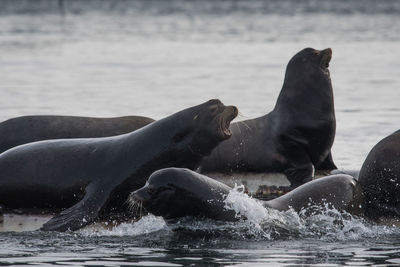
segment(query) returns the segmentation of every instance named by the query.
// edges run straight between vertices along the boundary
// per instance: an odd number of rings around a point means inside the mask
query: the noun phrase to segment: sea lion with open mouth
[[[5,209],[39,209],[44,208],[56,210],[65,209],[42,226],[42,230],[54,230],[58,231],[75,230],[88,224],[100,217],[104,218],[115,209],[120,209],[126,201],[130,192],[143,186],[151,173],[162,168],[174,166],[195,169],[203,157],[207,155],[222,141],[230,138],[229,124],[238,114],[237,108],[233,106],[225,106],[218,100],[211,100],[206,103],[183,110],[131,133],[112,137],[77,139],[64,139],[43,141],[26,144],[8,150],[0,155],[0,204]]]

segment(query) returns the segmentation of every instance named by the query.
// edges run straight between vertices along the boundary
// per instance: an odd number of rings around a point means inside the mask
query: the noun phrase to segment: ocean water
[[[334,50],[330,68],[335,97],[337,129],[332,155],[340,169],[359,169],[367,154],[376,142],[399,128],[400,72],[400,0],[338,0],[281,0],[242,0],[146,0],[138,1],[62,0],[2,0],[0,6],[0,121],[21,115],[48,114],[99,116],[145,115],[157,119],[212,98],[219,98],[226,104],[235,104],[241,112],[239,120],[260,116],[272,110],[281,87],[287,62],[297,52],[306,47],[321,49],[330,47]],[[123,225],[111,230],[94,227],[73,233],[0,233],[0,265],[151,266],[221,265],[264,266],[335,266],[400,265],[400,227],[372,225],[358,218],[328,210],[323,215],[308,217],[291,213],[279,213],[257,209],[257,205],[243,196],[235,196],[254,220],[233,224],[185,220],[175,225],[166,225],[161,218],[146,216],[137,222]]]

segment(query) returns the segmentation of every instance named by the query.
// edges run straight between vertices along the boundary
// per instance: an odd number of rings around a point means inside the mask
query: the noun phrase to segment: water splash
[[[80,231],[80,233],[86,236],[134,236],[146,234],[163,230],[169,230],[165,222],[161,217],[157,217],[153,215],[149,215],[143,217],[136,222],[132,223],[123,223],[111,229],[106,229],[100,226],[88,227]]]
[[[238,217],[245,217],[248,219],[240,223],[246,224],[248,233],[259,238],[273,239],[300,238],[315,238],[325,240],[357,240],[367,238],[374,238],[399,232],[399,227],[383,225],[379,225],[369,222],[363,218],[355,216],[343,211],[339,211],[327,204],[323,206],[309,206],[298,213],[291,209],[287,211],[279,211],[269,208],[263,206],[261,201],[254,199],[243,193],[243,186],[235,186],[235,188],[230,192],[225,201],[225,208],[234,210]]]
[[[381,237],[395,233],[400,233],[399,228],[394,226],[380,225],[370,222],[361,217],[355,216],[347,212],[339,211],[333,208],[329,208],[328,203],[323,206],[312,206],[301,211],[298,215],[301,220],[303,226],[301,230],[301,236],[318,238],[324,240],[333,240],[331,241],[340,240],[342,241],[347,240],[360,240],[366,238],[374,238]]]
[[[245,194],[243,186],[235,186],[225,199],[225,208],[234,210],[240,220],[236,222],[227,222],[189,217],[166,223],[162,218],[151,215],[146,216],[133,223],[123,223],[109,230],[102,227],[89,227],[80,231],[83,236],[137,236],[161,231],[161,236],[173,233],[181,239],[202,238],[212,238],[216,237],[228,240],[275,240],[298,239],[304,238],[329,241],[343,241],[350,240],[354,241],[366,239],[374,239],[400,233],[400,229],[394,226],[380,225],[369,222],[362,218],[332,208],[327,204],[323,206],[309,206],[298,213],[291,209],[287,211],[280,211],[270,208],[264,207],[262,201],[252,198]]]
[[[247,227],[252,236],[260,237],[268,239],[268,240],[277,238],[279,236],[286,236],[288,235],[297,236],[302,225],[300,219],[295,212],[291,210],[284,212],[277,211],[277,210],[264,207],[261,201],[250,197],[246,194],[243,193],[245,187],[236,185],[230,192],[225,200],[225,208],[234,210],[238,217],[245,217],[247,220],[243,222]]]

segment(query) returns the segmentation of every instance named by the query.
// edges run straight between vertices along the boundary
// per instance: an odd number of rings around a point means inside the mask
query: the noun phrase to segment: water
[[[220,98],[224,103],[237,105],[242,113],[239,120],[263,115],[272,109],[281,88],[286,64],[296,52],[305,47],[333,48],[333,57],[330,68],[334,87],[337,127],[333,155],[338,167],[346,169],[359,169],[367,154],[375,143],[399,127],[400,73],[400,1],[344,0],[223,1],[144,0],[140,1],[60,1],[44,1],[2,0],[0,4],[0,120],[30,114],[62,114],[96,116],[146,115],[157,119],[212,98]],[[371,225],[361,219],[328,211],[322,215],[308,218],[290,213],[277,214],[257,209],[252,200],[241,200],[258,220],[235,224],[183,221],[179,225],[167,226],[161,219],[149,216],[136,223],[123,225],[113,230],[91,228],[76,233],[62,234],[33,232],[0,234],[0,265],[105,265],[110,266],[129,265],[168,266],[194,265],[294,266],[299,265],[325,266],[348,265],[400,265],[400,231],[398,227]]]

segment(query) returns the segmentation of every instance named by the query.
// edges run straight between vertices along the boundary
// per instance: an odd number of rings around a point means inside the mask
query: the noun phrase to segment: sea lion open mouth
[[[231,130],[229,129],[230,123],[238,114],[238,109],[234,106],[226,106],[223,111],[220,115],[220,130],[224,139],[225,139],[229,138],[232,134]]]
[[[328,48],[321,51],[320,52],[322,56],[321,59],[320,65],[323,69],[327,69],[329,66],[330,61],[332,57],[332,49],[330,48]]]

